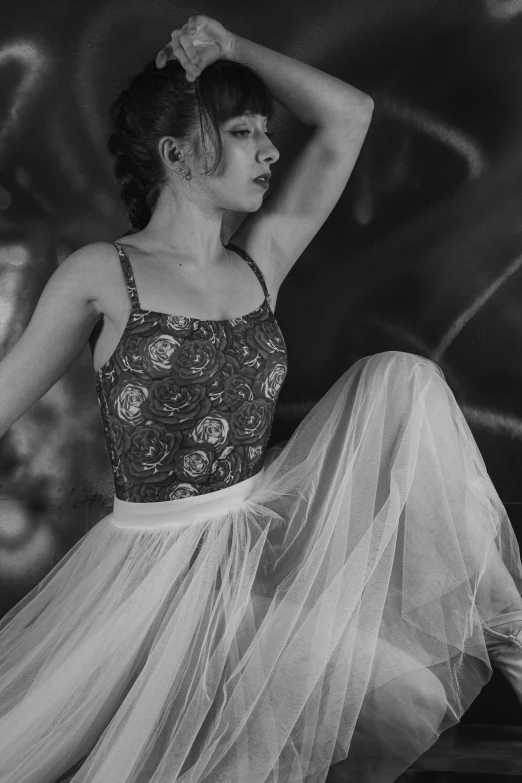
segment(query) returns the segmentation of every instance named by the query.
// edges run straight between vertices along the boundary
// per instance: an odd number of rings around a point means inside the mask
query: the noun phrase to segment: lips
[[[264,174],[260,175],[253,180],[256,182],[260,180],[261,180],[267,183],[268,183],[271,177],[271,172],[265,172]]]

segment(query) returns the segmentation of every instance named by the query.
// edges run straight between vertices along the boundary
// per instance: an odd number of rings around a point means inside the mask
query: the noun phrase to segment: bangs
[[[263,80],[251,69],[243,65],[224,60],[219,60],[203,71],[198,83],[200,102],[208,111],[216,122],[220,125],[229,119],[249,113],[263,115],[271,119],[274,112],[274,102]]]

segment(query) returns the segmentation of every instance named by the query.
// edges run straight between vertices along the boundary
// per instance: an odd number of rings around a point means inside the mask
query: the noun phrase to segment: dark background
[[[196,13],[209,15],[234,32],[325,70],[369,93],[375,101],[373,121],[355,170],[336,208],[293,269],[281,289],[276,314],[288,344],[290,367],[276,416],[271,442],[287,438],[322,393],[359,357],[389,349],[414,352],[439,362],[467,420],[522,544],[522,402],[520,398],[522,307],[522,0],[267,0],[173,3],[163,0],[47,0],[2,3],[0,34],[0,358],[21,336],[50,274],[72,251],[90,242],[115,239],[126,232],[126,217],[120,202],[105,144],[109,131],[108,108],[127,79],[166,44],[172,31]],[[23,498],[0,494],[0,615],[27,593],[89,528],[110,511],[114,490],[95,393],[95,377],[88,345],[60,381],[9,430],[0,442],[0,481],[24,486]],[[465,716],[463,721],[522,724],[519,704],[496,672]],[[274,142],[282,155],[273,176],[276,184],[309,132],[285,110],[279,109]],[[232,215],[225,225],[224,242],[228,236],[242,216]]]

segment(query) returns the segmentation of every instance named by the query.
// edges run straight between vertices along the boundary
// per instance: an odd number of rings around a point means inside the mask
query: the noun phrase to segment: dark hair
[[[188,151],[201,161],[212,162],[204,174],[214,174],[220,164],[222,153],[220,125],[230,118],[251,112],[272,118],[274,111],[274,101],[261,77],[251,68],[235,61],[219,59],[206,67],[194,82],[187,81],[185,70],[177,60],[169,60],[164,68],[158,69],[152,60],[134,77],[111,106],[112,133],[107,141],[107,149],[114,158],[115,177],[120,187],[120,194],[128,212],[132,233],[143,229],[149,221],[167,176],[166,170],[158,152],[158,141],[165,136],[173,136],[188,147]],[[211,150],[210,156],[206,140],[210,140]]]

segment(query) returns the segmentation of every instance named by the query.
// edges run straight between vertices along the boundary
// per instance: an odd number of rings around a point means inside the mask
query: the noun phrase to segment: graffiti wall
[[[376,103],[373,121],[356,168],[335,210],[287,277],[279,296],[277,315],[289,347],[290,369],[277,413],[272,442],[287,438],[321,395],[359,357],[389,349],[411,351],[439,362],[474,434],[516,530],[522,536],[522,355],[522,0],[353,0],[316,2],[208,2],[196,6],[159,0],[96,0],[86,5],[69,0],[27,1],[4,7],[0,46],[0,357],[5,355],[21,335],[50,274],[73,250],[93,241],[112,240],[125,233],[126,221],[104,144],[109,133],[108,108],[127,79],[157,52],[192,13],[206,13],[237,33],[334,74],[369,93]],[[26,593],[111,507],[113,486],[97,403],[90,351],[88,345],[60,381],[0,439],[0,483],[24,488],[14,495],[4,489],[0,499],[0,576],[3,613]],[[273,180],[283,175],[308,131],[280,108],[274,142],[282,154]],[[234,215],[225,227],[230,233],[242,216]]]

